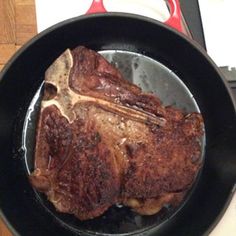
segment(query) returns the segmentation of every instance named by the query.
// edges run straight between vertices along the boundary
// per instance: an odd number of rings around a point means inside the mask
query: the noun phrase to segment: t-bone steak
[[[152,94],[145,93],[137,86],[124,79],[119,71],[96,52],[81,46],[71,50],[67,49],[48,69],[45,75],[44,93],[41,106],[37,128],[34,171],[30,176],[30,181],[37,190],[45,193],[58,211],[75,215],[81,220],[91,219],[100,216],[110,207],[115,204],[122,204],[131,208],[138,213],[144,215],[151,215],[156,213],[165,205],[177,206],[182,200],[194,181],[201,166],[201,144],[200,140],[203,134],[203,123],[202,116],[198,113],[186,114],[179,109],[172,107],[164,107],[159,99]]]

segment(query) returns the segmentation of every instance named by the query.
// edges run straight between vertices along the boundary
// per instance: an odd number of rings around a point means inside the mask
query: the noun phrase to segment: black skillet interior
[[[46,69],[66,48],[73,48],[79,45],[83,45],[95,50],[122,50],[140,53],[160,62],[176,74],[185,84],[193,95],[199,106],[205,122],[206,134],[205,164],[200,178],[194,192],[179,212],[163,224],[153,228],[144,234],[154,235],[201,235],[208,231],[224,207],[230,194],[236,179],[236,147],[234,143],[236,139],[236,121],[234,107],[228,92],[217,69],[204,54],[185,38],[159,23],[145,18],[126,14],[112,14],[105,14],[81,17],[64,22],[44,32],[35,38],[14,57],[2,72],[0,86],[0,148],[1,152],[0,167],[0,208],[14,229],[14,232],[23,235],[75,235],[63,222],[59,223],[39,202],[28,181],[23,158],[24,154],[21,148],[22,130],[26,112],[33,97],[41,83]],[[105,227],[109,228],[109,220]]]

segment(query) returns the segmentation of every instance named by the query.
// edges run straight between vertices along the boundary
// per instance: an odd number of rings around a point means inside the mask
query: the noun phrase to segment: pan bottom
[[[133,52],[112,50],[99,52],[110,62],[118,68],[126,79],[142,88],[146,92],[150,92],[157,95],[163,102],[165,106],[171,105],[187,112],[200,112],[198,106],[191,93],[185,85],[177,75],[162,64],[148,57]],[[128,235],[143,232],[153,227],[159,226],[177,213],[181,208],[193,191],[196,181],[187,195],[181,205],[174,209],[168,205],[158,213],[152,216],[141,216],[126,207],[118,206],[113,206],[102,216],[95,219],[82,222],[73,216],[66,214],[58,213],[44,195],[36,191],[35,194],[39,202],[45,209],[51,215],[61,224],[75,233],[81,233],[84,235],[89,235],[94,234],[98,235],[121,234]],[[39,112],[42,95],[43,82],[34,97],[28,109],[25,119],[22,140],[22,146],[24,150],[24,163],[28,175],[34,170],[34,157],[35,135],[37,119]],[[202,147],[202,159],[203,159],[205,139],[204,136],[201,141]]]

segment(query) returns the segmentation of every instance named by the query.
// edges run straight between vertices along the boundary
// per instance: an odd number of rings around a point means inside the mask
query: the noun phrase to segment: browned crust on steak
[[[35,156],[35,169],[30,178],[32,185],[38,190],[45,193],[58,211],[73,214],[81,220],[91,219],[101,215],[112,205],[119,203],[129,206],[135,211],[144,215],[151,215],[156,213],[166,204],[178,205],[190,188],[201,165],[201,150],[200,139],[203,134],[203,121],[201,115],[197,113],[184,114],[181,110],[171,107],[163,107],[159,99],[153,95],[143,93],[140,88],[123,79],[119,71],[105,60],[101,55],[84,47],[78,47],[72,51],[67,50],[58,58],[46,72],[45,80],[46,84],[37,129]]]
[[[54,105],[46,108],[42,111],[41,118],[40,130],[37,138],[43,142],[43,145],[37,145],[36,152],[36,161],[36,169],[31,177],[32,184],[38,189],[45,192],[50,200],[52,201],[59,211],[63,212],[72,213],[82,220],[98,216],[109,207],[118,201],[120,190],[120,178],[115,157],[102,141],[99,132],[95,130],[92,122],[85,123],[80,119],[75,120],[71,125],[61,114],[59,110]],[[47,184],[42,184],[42,180],[46,179]]]

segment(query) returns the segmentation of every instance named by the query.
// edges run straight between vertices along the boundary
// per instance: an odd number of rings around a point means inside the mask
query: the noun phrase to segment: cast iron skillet
[[[181,34],[158,22],[142,17],[128,14],[114,13],[107,13],[80,17],[65,21],[45,31],[34,38],[15,55],[1,73],[0,94],[0,200],[1,214],[15,235],[88,235],[88,228],[93,234],[96,230],[104,235],[120,233],[127,235],[135,233],[139,235],[200,235],[210,232],[223,210],[231,193],[236,180],[236,125],[235,106],[219,72],[215,65],[198,45],[190,41]],[[94,220],[83,223],[72,217],[56,213],[52,206],[31,188],[27,178],[27,171],[25,159],[25,151],[22,147],[22,135],[25,118],[32,99],[42,83],[45,71],[52,62],[67,48],[73,48],[79,45],[83,45],[98,51],[113,50],[127,51],[144,55],[156,61],[169,71],[169,75],[173,75],[181,79],[193,96],[204,118],[206,135],[205,158],[204,165],[192,192],[178,210],[169,215],[164,213],[156,218],[136,218],[129,210],[114,208],[109,211],[107,217],[100,220]],[[123,221],[126,230],[120,231],[119,226],[115,227],[117,220]],[[132,219],[136,223],[137,229],[133,231]]]

